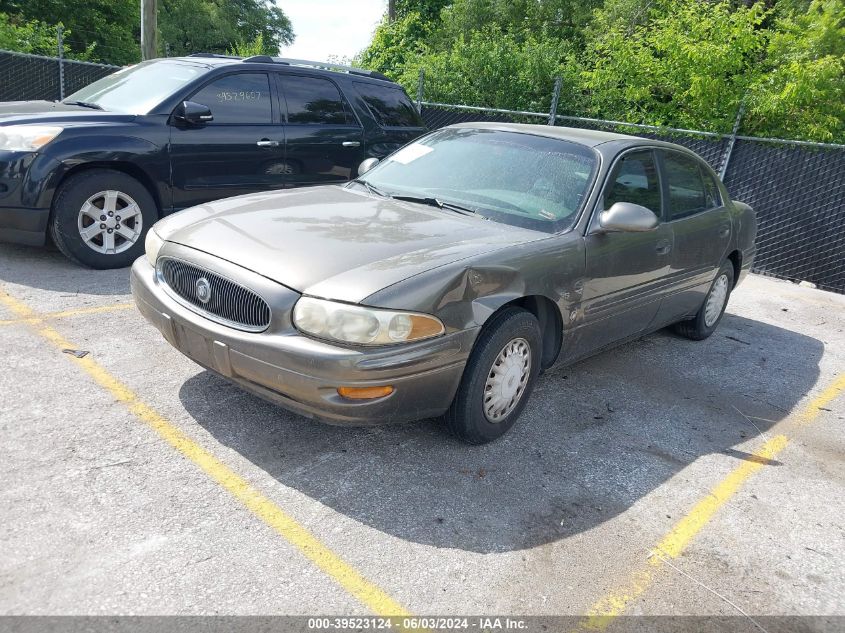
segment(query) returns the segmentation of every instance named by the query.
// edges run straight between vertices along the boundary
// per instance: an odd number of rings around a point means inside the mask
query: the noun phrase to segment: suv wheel
[[[145,233],[158,218],[157,208],[152,197],[144,186],[133,178],[121,172],[105,169],[96,169],[72,176],[61,185],[54,199],[50,230],[53,240],[62,253],[74,262],[98,269],[122,268],[129,265],[143,253]]]
[[[729,261],[723,264],[712,283],[703,303],[697,314],[692,319],[679,322],[674,325],[675,331],[685,337],[695,340],[702,340],[708,338],[716,329],[725,311],[734,284],[734,271],[733,264]]]
[[[541,330],[537,320],[530,312],[512,306],[496,314],[485,326],[471,354],[455,398],[444,417],[446,425],[455,436],[468,444],[483,444],[501,437],[514,425],[526,405],[540,372]]]

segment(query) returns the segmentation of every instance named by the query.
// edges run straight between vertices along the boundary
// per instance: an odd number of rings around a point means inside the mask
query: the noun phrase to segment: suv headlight
[[[301,297],[296,305],[293,314],[293,323],[302,332],[321,338],[332,339],[348,343],[379,345],[416,341],[444,334],[445,329],[441,321],[433,316],[415,313],[379,309],[340,303],[307,297]]]
[[[147,259],[152,266],[155,267],[159,252],[164,243],[164,241],[156,232],[154,228],[149,228],[145,241],[145,250]]]
[[[51,141],[62,132],[63,128],[59,126],[29,125],[11,125],[7,126],[0,126],[0,151],[36,151]]]

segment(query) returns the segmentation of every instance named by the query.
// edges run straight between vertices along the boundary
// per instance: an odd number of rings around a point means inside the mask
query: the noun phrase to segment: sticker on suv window
[[[421,144],[415,143],[400,150],[391,156],[390,160],[403,164],[407,164],[433,151],[433,148]]]

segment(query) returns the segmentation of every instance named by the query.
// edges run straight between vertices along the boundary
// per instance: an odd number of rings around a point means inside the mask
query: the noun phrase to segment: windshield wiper
[[[74,105],[92,109],[99,110],[105,110],[101,106],[97,104],[92,102],[80,101],[62,101],[61,103],[68,105]]]
[[[423,204],[441,209],[447,209],[465,215],[481,215],[478,211],[455,203],[444,201],[434,197],[417,196],[397,194],[390,197],[397,200]]]
[[[367,181],[359,178],[352,180],[352,182],[363,185],[367,188],[368,191],[377,195],[381,197],[390,197],[387,193],[379,189]]]

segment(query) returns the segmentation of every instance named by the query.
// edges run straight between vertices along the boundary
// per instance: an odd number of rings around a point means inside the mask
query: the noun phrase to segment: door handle
[[[667,255],[671,250],[671,244],[667,241],[661,241],[655,246],[655,250],[658,255]]]
[[[261,140],[257,141],[256,145],[259,147],[278,147],[281,143],[278,141],[266,139]]]
[[[730,232],[730,227],[725,225],[723,225],[720,229],[719,234],[720,238],[725,238],[729,236]]]
[[[343,147],[349,147],[351,148],[358,147],[362,144],[358,141],[345,141],[341,143]]]

